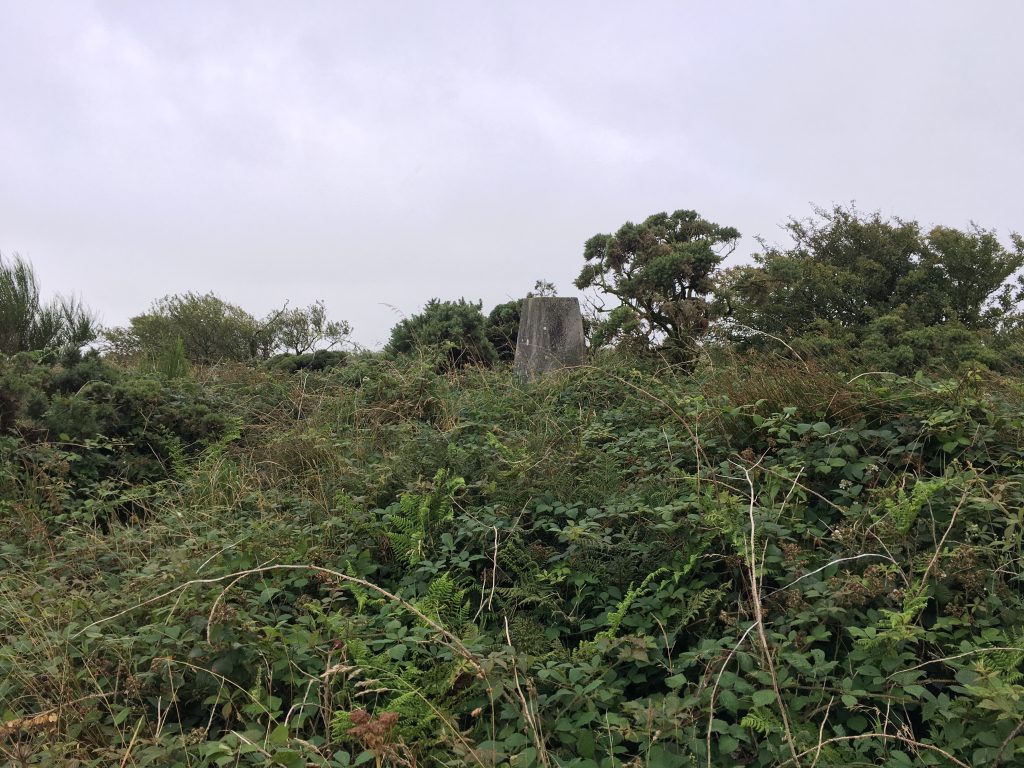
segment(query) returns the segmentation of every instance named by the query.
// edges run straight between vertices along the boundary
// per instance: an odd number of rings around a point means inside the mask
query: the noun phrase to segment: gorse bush
[[[439,371],[435,358],[356,355],[345,366],[295,377],[274,370],[221,367],[180,380],[118,371],[93,358],[65,370],[16,356],[3,362],[0,510],[7,533],[0,547],[0,747],[13,765],[552,766],[1015,765],[1024,753],[1024,596],[1020,590],[1024,495],[1024,406],[1019,382],[973,371],[957,379],[839,374],[824,368],[754,360],[678,374],[610,354],[599,364],[523,384],[502,368]]]
[[[390,339],[385,349],[389,354],[402,354],[426,347],[439,347],[443,349],[450,365],[456,367],[495,363],[498,355],[487,334],[487,318],[482,314],[482,303],[467,302],[463,298],[456,302],[431,299],[420,313],[402,320],[392,329]]]
[[[495,306],[487,316],[487,323],[486,336],[496,352],[497,358],[503,362],[510,362],[514,360],[523,304],[523,299],[507,302]]]
[[[523,304],[523,298],[496,305],[485,317],[482,311],[482,302],[472,303],[461,299],[457,302],[432,299],[425,307],[423,312],[404,319],[393,328],[386,350],[389,354],[405,354],[415,351],[440,350],[444,353],[447,365],[456,368],[471,365],[492,365],[498,362],[509,363],[514,359]],[[558,295],[555,286],[547,280],[536,280],[532,290],[526,293],[526,298]]]
[[[168,479],[184,468],[186,458],[218,442],[232,432],[232,422],[219,401],[185,382],[172,382],[156,377],[125,374],[92,354],[69,368],[40,365],[25,354],[0,360],[0,450],[11,467],[0,479],[5,500],[20,506],[28,516],[17,524],[65,526],[77,521],[106,525],[114,517],[139,516],[144,505],[136,504],[149,494],[148,486]],[[31,501],[45,499],[48,511],[40,518]],[[76,490],[85,486],[93,488],[97,495],[89,499]]]

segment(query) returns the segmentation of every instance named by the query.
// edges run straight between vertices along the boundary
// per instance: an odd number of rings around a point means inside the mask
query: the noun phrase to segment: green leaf
[[[284,724],[281,724],[274,728],[268,736],[268,742],[271,746],[280,747],[287,743],[289,735],[288,726]]]
[[[955,675],[955,679],[961,684],[966,686],[973,685],[979,680],[979,674],[974,670],[966,667],[958,670]]]
[[[536,764],[538,755],[536,748],[532,747],[528,747],[521,751],[513,760],[517,768],[527,768]]]
[[[593,758],[595,754],[595,739],[592,731],[588,730],[582,730],[577,737],[577,752],[582,757],[589,758]]]
[[[718,745],[720,751],[727,754],[732,752],[738,748],[739,742],[733,736],[726,735],[719,738]]]
[[[397,644],[390,647],[387,652],[387,655],[394,660],[401,660],[406,656],[408,648],[403,644]]]
[[[273,754],[273,761],[288,768],[305,768],[306,762],[301,753],[294,750],[280,750]]]
[[[718,700],[721,705],[730,712],[734,713],[738,711],[739,707],[739,701],[736,695],[730,690],[726,689],[721,691],[718,697]]]
[[[776,696],[774,690],[768,689],[763,689],[755,692],[752,697],[754,706],[766,706],[776,702]]]
[[[855,733],[863,732],[868,726],[868,722],[866,718],[860,715],[854,715],[846,720],[846,725],[848,729]]]
[[[665,682],[668,687],[672,689],[679,689],[687,683],[687,677],[683,674],[677,674],[667,678]]]
[[[678,768],[683,762],[682,755],[671,753],[663,746],[659,744],[654,744],[646,755],[645,768]]]

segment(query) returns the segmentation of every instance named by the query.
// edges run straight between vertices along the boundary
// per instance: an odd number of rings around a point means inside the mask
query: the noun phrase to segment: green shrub
[[[457,368],[469,365],[491,364],[497,360],[497,353],[487,335],[487,321],[481,310],[482,303],[472,303],[461,299],[457,302],[432,299],[425,306],[423,312],[402,320],[392,329],[390,339],[385,349],[390,354],[405,354],[420,348],[433,347],[442,349],[449,364]]]
[[[500,304],[493,308],[487,318],[487,327],[486,334],[489,341],[495,350],[499,360],[503,362],[510,362],[514,360],[523,303],[523,299]]]
[[[259,368],[220,368],[190,381],[120,371],[92,358],[63,371],[21,356],[2,360],[0,396],[16,410],[0,440],[0,567],[4,568],[0,614],[0,748],[36,763],[191,765],[547,765],[579,768],[618,765],[800,765],[1014,765],[1024,756],[1024,604],[1019,587],[1024,521],[1024,391],[1018,381],[975,370],[947,379],[863,373],[750,357],[681,375],[674,367],[605,353],[593,365],[523,383],[503,367],[438,371],[437,358],[359,354],[345,366],[292,378]]]
[[[267,368],[292,373],[299,371],[321,371],[342,366],[348,361],[348,353],[341,351],[317,350],[319,351],[300,354],[282,354],[274,356],[267,361]]]

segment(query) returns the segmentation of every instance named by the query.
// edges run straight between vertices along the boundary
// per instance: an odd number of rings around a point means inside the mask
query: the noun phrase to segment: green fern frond
[[[617,634],[622,622],[635,601],[657,577],[669,572],[668,568],[662,567],[648,575],[637,588],[630,584],[625,595],[613,611],[608,614],[608,627],[596,635],[593,640],[582,642],[575,651],[575,655],[584,655],[594,652],[599,641],[613,639]]]
[[[927,480],[919,480],[913,485],[909,496],[903,487],[899,489],[894,498],[883,501],[881,519],[885,520],[887,527],[896,534],[901,536],[907,534],[923,508],[934,495],[948,484],[946,478],[941,477]]]
[[[679,627],[684,627],[691,623],[699,614],[710,612],[711,608],[721,600],[726,592],[726,588],[722,587],[717,589],[708,588],[700,590],[688,598],[679,623]]]
[[[1011,685],[1015,685],[1024,681],[1024,650],[998,650],[985,654],[985,663],[992,669],[997,672],[1002,680]],[[1008,647],[1024,648],[1024,631],[1018,630],[1009,634]]]
[[[456,580],[447,572],[434,577],[429,584],[425,595],[417,602],[417,606],[425,615],[436,620],[451,631],[458,632],[467,622],[469,614],[469,602],[466,596],[469,588],[460,587]]]
[[[916,621],[928,603],[929,597],[927,586],[914,591],[908,592],[901,610],[882,610],[880,620],[872,632],[852,628],[848,630],[857,638],[857,645],[866,650],[872,651],[892,649],[904,641],[912,640],[923,634],[924,630]]]
[[[748,712],[742,719],[740,723],[741,727],[753,729],[763,737],[767,737],[782,730],[781,724],[775,714],[770,709],[759,707]]]
[[[635,600],[643,593],[654,579],[669,572],[669,568],[661,567],[648,575],[643,581],[639,587],[635,588],[631,585],[617,607],[608,615],[608,627],[597,635],[595,639],[602,638],[611,639],[617,634],[621,624]]]
[[[410,492],[402,494],[398,502],[386,509],[385,534],[397,555],[411,566],[427,558],[431,552],[440,528],[454,519],[455,498],[465,487],[464,479],[450,474],[448,470],[441,469],[435,474],[430,489],[424,493]]]

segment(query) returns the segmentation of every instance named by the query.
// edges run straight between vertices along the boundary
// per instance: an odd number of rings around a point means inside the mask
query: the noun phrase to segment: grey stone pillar
[[[570,297],[537,297],[524,299],[515,354],[515,369],[518,375],[528,380],[534,380],[546,371],[584,364],[586,347],[583,334],[582,317],[578,299]]]

